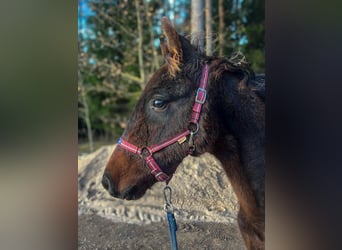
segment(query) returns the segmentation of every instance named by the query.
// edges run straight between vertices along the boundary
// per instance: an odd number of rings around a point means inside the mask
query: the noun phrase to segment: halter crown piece
[[[118,141],[118,145],[122,148],[126,150],[139,155],[145,160],[147,167],[151,170],[151,174],[154,175],[157,180],[162,182],[165,181],[167,185],[171,179],[173,174],[169,175],[163,172],[153,157],[153,154],[177,142],[184,143],[187,139],[188,134],[189,136],[189,150],[188,154],[192,155],[195,151],[195,146],[193,140],[193,136],[197,133],[199,129],[199,125],[198,123],[202,107],[206,100],[206,87],[208,79],[209,70],[209,66],[205,64],[202,69],[202,73],[200,83],[196,93],[195,102],[193,108],[191,117],[190,124],[195,126],[189,126],[188,130],[185,131],[173,137],[158,144],[150,146],[142,147],[140,148],[136,146],[121,138]],[[191,128],[194,127],[195,129]]]

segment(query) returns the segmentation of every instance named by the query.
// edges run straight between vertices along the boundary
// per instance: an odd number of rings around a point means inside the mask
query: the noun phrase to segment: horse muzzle
[[[102,178],[102,186],[109,192],[111,196],[115,197],[119,197],[117,196],[119,195],[117,191],[115,191],[113,182],[112,182],[109,173],[105,171]]]
[[[108,191],[110,195],[116,198],[124,199],[129,200],[135,200],[140,198],[144,195],[146,190],[140,189],[136,186],[135,185],[131,186],[129,186],[122,191],[120,192],[116,189],[114,184],[112,181],[108,172],[105,172],[103,175],[102,180],[102,184],[104,188]]]

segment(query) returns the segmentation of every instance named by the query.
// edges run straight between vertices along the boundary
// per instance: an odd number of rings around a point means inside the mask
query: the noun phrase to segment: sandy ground
[[[79,181],[78,200],[79,209],[78,228],[78,249],[170,249],[168,227],[163,208],[164,204],[162,190],[164,185],[160,182],[153,186],[141,199],[134,201],[115,199],[108,195],[101,185],[101,179],[106,162],[114,148],[108,145],[91,154],[79,157],[78,177]],[[236,198],[226,177],[220,165],[215,158],[209,155],[204,155],[198,158],[187,157],[179,167],[170,184],[173,189],[173,203],[175,207],[175,215],[178,226],[177,236],[180,249],[245,249],[236,222],[236,215],[238,208]]]

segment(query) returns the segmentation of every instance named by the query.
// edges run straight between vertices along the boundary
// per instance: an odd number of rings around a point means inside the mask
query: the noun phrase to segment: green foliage
[[[265,29],[264,23],[265,15],[265,2],[261,0],[246,0],[242,2],[242,8],[246,10],[245,32],[248,42],[243,46],[243,51],[246,56],[248,60],[252,65],[252,68],[257,72],[265,72],[265,41],[264,43]]]

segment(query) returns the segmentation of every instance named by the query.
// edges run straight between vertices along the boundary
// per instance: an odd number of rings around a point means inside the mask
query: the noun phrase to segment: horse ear
[[[163,33],[166,38],[166,43],[165,45],[165,40],[162,36],[160,39],[160,44],[162,52],[163,55],[168,65],[169,72],[171,76],[175,76],[175,75],[179,70],[180,72],[180,67],[182,60],[182,48],[178,33],[176,31],[170,21],[165,17],[163,17],[161,21],[161,26]]]

